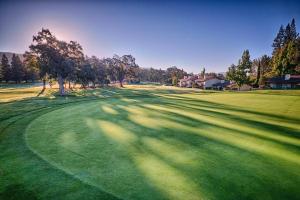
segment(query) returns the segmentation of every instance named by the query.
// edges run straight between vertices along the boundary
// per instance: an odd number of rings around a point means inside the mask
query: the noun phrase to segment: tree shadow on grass
[[[5,200],[36,200],[38,199],[34,191],[27,190],[22,184],[14,184],[6,187],[4,191],[0,193],[0,199]]]
[[[119,115],[118,117],[109,114],[102,110],[106,118],[111,118],[113,123],[135,135],[139,140],[128,145],[135,150],[134,151],[153,156],[165,164],[176,169],[189,180],[197,183],[199,190],[204,191],[205,195],[214,199],[245,199],[262,198],[283,199],[281,198],[295,199],[298,194],[296,185],[300,183],[298,172],[299,162],[292,162],[292,160],[286,160],[283,155],[279,155],[275,152],[262,151],[259,146],[257,151],[255,146],[247,146],[247,138],[255,139],[254,143],[268,145],[265,141],[271,144],[280,144],[284,153],[294,148],[293,151],[299,155],[299,150],[298,146],[288,145],[284,142],[237,129],[217,125],[212,122],[204,121],[180,114],[180,110],[187,110],[191,111],[189,107],[181,106],[177,107],[176,102],[172,103],[161,98],[156,102],[149,99],[129,103],[128,101],[120,102],[120,106],[113,107]],[[200,154],[193,159],[199,160],[199,165],[193,167],[185,164],[176,162],[170,155],[159,152],[157,148],[146,143],[147,137],[178,148],[182,148],[176,143],[184,143],[187,148],[195,150]],[[251,127],[254,122],[256,128],[265,131],[270,131],[277,130],[280,126],[269,124],[261,123],[219,111],[213,111],[201,110],[201,104],[197,113],[206,116],[212,116],[218,119],[229,119],[234,124],[238,124]],[[184,127],[194,127],[199,129],[199,134],[191,133],[187,130],[183,132],[175,127],[169,127],[162,125],[152,124],[153,128],[151,128],[151,119],[150,125],[138,123],[129,116],[135,114],[127,111],[132,105],[135,110],[141,109],[149,113],[149,119],[154,118],[162,123],[169,121]],[[240,142],[245,143],[246,146],[240,145],[224,140],[210,137],[207,133],[203,135],[201,129],[216,128],[224,131],[224,137],[231,136],[244,138]],[[179,110],[178,112],[151,109],[145,106],[148,100],[153,104],[159,105]],[[102,117],[93,116],[94,120],[102,120]],[[289,129],[289,134],[295,134],[295,130]],[[218,108],[217,104],[213,104],[211,108]],[[221,133],[211,133],[211,135],[222,134]],[[205,103],[205,106],[209,107],[209,103]],[[280,130],[275,133],[280,135]],[[223,105],[221,109],[227,109]],[[123,123],[129,120],[129,124]],[[169,141],[177,141],[173,144]],[[298,138],[289,137],[293,140]],[[285,184],[290,184],[287,188]],[[287,166],[283,163],[289,163]],[[153,114],[154,113],[159,113],[159,115]],[[136,159],[132,156],[132,160]]]
[[[284,126],[277,124],[269,123],[258,120],[255,120],[256,117],[252,115],[247,117],[243,117],[239,114],[244,113],[240,111],[239,113],[231,114],[225,112],[223,111],[228,111],[232,110],[230,108],[226,109],[224,107],[221,109],[216,108],[218,107],[210,107],[214,109],[215,110],[210,110],[204,109],[203,110],[201,105],[197,108],[186,106],[188,105],[182,105],[184,104],[179,105],[176,103],[167,103],[166,106],[172,109],[181,109],[188,110],[191,112],[197,111],[197,113],[201,113],[201,115],[212,117],[214,117],[228,121],[228,125],[231,122],[237,122],[242,125],[253,128],[263,131],[272,131],[272,134],[283,135],[293,138],[300,139],[300,134],[298,134],[300,131],[299,129],[292,128]],[[245,111],[244,114],[247,114],[247,111]],[[200,120],[202,124],[204,122]],[[191,120],[196,120],[192,118]],[[261,119],[260,117],[257,119]]]
[[[168,99],[173,100],[177,100],[183,104],[197,106],[212,108],[222,109],[227,110],[234,111],[238,112],[251,114],[264,117],[272,118],[274,119],[298,123],[300,123],[300,119],[298,118],[292,118],[287,116],[257,111],[247,109],[236,106],[229,105],[225,104],[212,102],[201,99],[197,99],[189,97],[183,96],[185,97],[162,96],[167,99],[166,101],[168,102]]]
[[[282,130],[281,126],[263,122],[258,124],[256,120],[240,117],[234,114],[229,114],[223,111],[235,109],[239,112],[248,112],[240,108],[198,100],[186,98],[172,101],[163,97],[157,97],[146,92],[129,95],[125,92],[118,94],[118,99],[115,105],[123,105],[123,107],[113,107],[119,114],[115,115],[101,110],[104,115],[120,127],[134,134],[139,139],[129,145],[134,151],[154,157],[161,163],[174,169],[183,177],[196,184],[199,190],[204,192],[203,197],[210,197],[214,199],[253,199],[257,198],[266,199],[296,199],[299,194],[296,187],[300,184],[299,176],[296,169],[300,165],[262,153],[247,148],[243,148],[227,141],[219,140],[201,134],[201,129],[205,130],[211,128],[222,129],[226,132],[241,136],[246,135],[257,138],[257,141],[270,141],[274,143],[279,143],[290,150],[289,146],[284,143],[237,129],[226,127],[175,112],[150,109],[144,105],[149,103],[166,107],[170,109],[184,110],[205,116],[231,120],[236,123],[248,126],[254,126],[263,131],[271,130],[280,135]],[[71,177],[72,181],[68,178],[69,176],[57,169],[44,169],[49,164],[37,158],[25,147],[18,149],[11,149],[11,151],[17,151],[16,155],[24,162],[25,168],[24,174],[30,172],[25,170],[33,167],[45,176],[40,180],[31,169],[31,177],[23,182],[33,184],[42,193],[49,192],[49,197],[72,197],[72,193],[85,190],[73,198],[84,197],[88,194],[100,194],[93,197],[102,198],[106,197],[113,199],[113,196],[106,196],[97,188],[90,186],[85,188]],[[182,127],[191,127],[199,129],[199,134],[170,127],[162,126],[145,126],[132,120],[131,115],[124,107],[135,106],[150,113],[149,118],[159,117],[163,120],[178,124]],[[144,141],[150,138],[157,140],[166,146],[177,148],[183,150],[175,153],[184,156],[183,151],[189,150],[197,152],[191,160],[196,160],[194,166],[184,162],[180,163],[175,159],[176,155],[164,153]],[[168,198],[162,191],[163,189],[150,179],[148,174],[142,173],[133,154],[126,157],[132,164],[133,169],[139,174],[143,176],[149,187],[153,187],[153,196],[160,196],[164,199]],[[279,116],[249,111],[254,115],[262,117],[270,117],[279,120]],[[296,133],[293,129],[288,129],[286,136],[295,139],[292,135]],[[138,101],[129,101],[122,97],[138,99]],[[197,109],[189,107],[190,103],[200,107]],[[103,119],[93,115],[94,120],[101,120]],[[24,129],[31,120],[27,120],[24,124]],[[292,119],[286,118],[287,122],[294,123]],[[28,196],[37,192],[29,191]],[[130,126],[126,126],[124,120],[128,122]],[[11,139],[11,143],[19,141]],[[104,104],[111,104],[103,100]],[[11,131],[23,132],[15,129]],[[49,183],[53,188],[49,190]],[[300,153],[296,147],[295,152]],[[13,191],[9,187],[7,191]],[[66,184],[63,180],[68,180]],[[20,191],[24,191],[21,186]],[[155,113],[162,114],[157,116]]]
[[[0,161],[3,172],[0,177],[2,183],[6,183],[6,185],[0,185],[2,191],[0,195],[0,200],[13,199],[23,200],[40,199],[105,199],[118,200],[119,198],[100,189],[91,185],[85,183],[59,169],[56,168],[40,158],[29,149],[23,137],[24,131],[30,122],[39,116],[55,109],[52,108],[47,111],[34,113],[30,113],[29,115],[24,115],[22,119],[17,120],[12,126],[9,126],[0,134],[6,137],[0,140]]]

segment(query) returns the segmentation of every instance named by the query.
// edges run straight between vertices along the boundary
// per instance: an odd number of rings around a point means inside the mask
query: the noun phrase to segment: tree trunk
[[[46,81],[47,80],[43,79],[43,90],[47,89],[46,88]]]
[[[120,87],[123,87],[123,81],[121,80],[119,80]]]
[[[61,75],[58,75],[59,92],[62,97],[65,93],[64,88],[64,80]]]
[[[70,90],[71,88],[71,82],[69,80],[68,84],[70,85],[68,86]]]

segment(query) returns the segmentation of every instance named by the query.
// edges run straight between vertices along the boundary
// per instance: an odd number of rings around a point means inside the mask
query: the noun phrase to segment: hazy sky
[[[108,57],[114,54],[132,54],[140,66],[145,67],[164,68],[175,65],[190,72],[199,72],[203,66],[209,71],[221,72],[226,70],[230,64],[236,63],[244,49],[249,49],[252,58],[271,53],[271,44],[281,24],[286,25],[294,16],[299,32],[300,28],[300,1],[206,1],[121,1],[50,1],[45,0],[37,1],[33,0],[29,1],[0,0],[0,51],[6,51],[22,53],[27,49],[32,40],[32,35],[37,33],[42,27],[50,29],[60,40],[76,40],[83,46],[85,55],[101,57]]]

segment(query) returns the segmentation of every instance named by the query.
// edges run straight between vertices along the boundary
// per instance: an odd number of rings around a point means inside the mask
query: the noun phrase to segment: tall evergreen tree
[[[242,58],[240,64],[241,66],[240,67],[244,70],[245,70],[246,73],[249,73],[251,69],[252,63],[252,61],[250,59],[250,55],[249,50],[245,50],[242,55]]]
[[[283,43],[279,49],[279,42],[282,35],[278,33],[274,41],[273,46],[274,47],[272,60],[273,70],[272,70],[274,74],[281,76],[287,73],[297,73],[297,66],[299,66],[299,60],[300,55],[299,48],[298,35],[296,28],[295,19],[292,19],[291,23],[287,24],[287,25],[284,31]]]
[[[13,54],[12,58],[11,67],[11,79],[17,83],[20,83],[22,80],[24,75],[24,71],[23,64],[20,59],[18,55]]]
[[[274,48],[273,51],[273,55],[275,54],[278,49],[279,49],[283,46],[285,34],[285,30],[282,25],[281,26],[277,34],[277,35],[274,40],[272,47]]]
[[[293,18],[291,22],[290,28],[290,32],[291,38],[292,40],[296,40],[299,34],[297,32],[296,28],[295,19]]]
[[[288,23],[285,29],[284,40],[284,45],[289,43],[289,42],[293,40],[293,35],[291,29],[291,25]]]
[[[9,62],[7,57],[4,53],[1,60],[1,68],[2,80],[6,81],[7,83],[10,79],[11,81],[11,70]]]

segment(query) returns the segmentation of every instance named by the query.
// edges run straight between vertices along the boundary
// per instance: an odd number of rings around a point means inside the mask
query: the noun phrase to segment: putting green
[[[123,199],[295,199],[299,196],[300,174],[300,141],[299,96],[279,96],[275,100],[272,95],[256,94],[220,94],[196,95],[192,94],[180,95],[164,95],[154,98],[133,97],[129,98],[119,98],[85,102],[77,105],[69,106],[44,114],[30,123],[27,127],[25,137],[28,147],[39,156],[50,164],[80,180]]]

